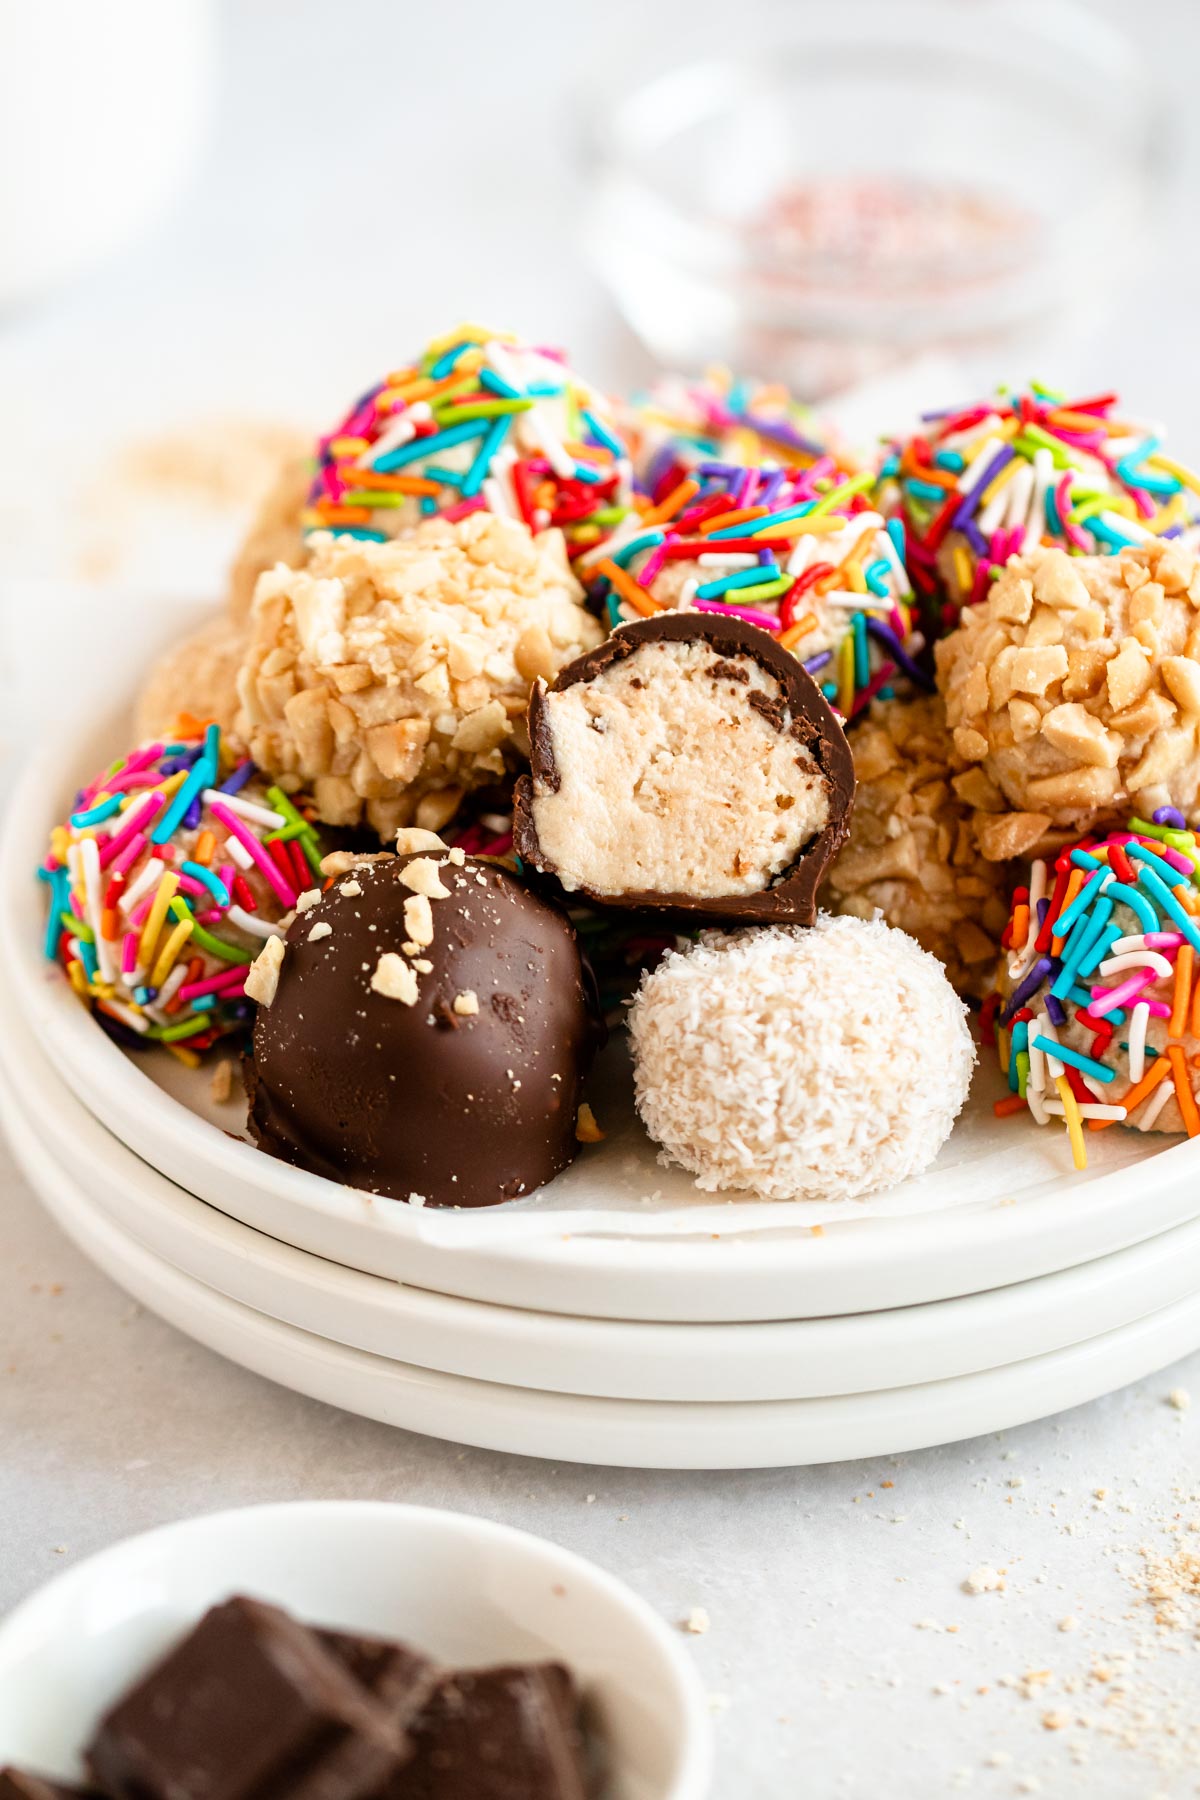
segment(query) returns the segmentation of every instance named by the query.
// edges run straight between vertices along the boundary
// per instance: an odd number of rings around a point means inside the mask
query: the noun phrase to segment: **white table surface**
[[[720,1753],[716,1800],[791,1800],[795,1796],[1045,1793],[1131,1800],[1200,1793],[1200,1594],[1180,1602],[1180,1624],[1160,1625],[1141,1585],[1146,1547],[1178,1548],[1188,1519],[1200,1519],[1200,1355],[1113,1397],[1036,1426],[932,1452],[813,1470],[687,1476],[590,1470],[467,1451],[357,1420],[275,1388],[191,1344],[96,1274],[46,1220],[0,1145],[0,1608],[113,1538],[201,1509],[296,1496],[392,1497],[474,1511],[549,1535],[623,1575],[674,1621],[703,1606],[711,1628],[690,1642],[713,1698]],[[178,556],[141,522],[76,505],[122,441],[213,415],[319,422],[378,370],[454,316],[473,311],[567,340],[604,381],[632,381],[646,366],[574,255],[568,229],[574,181],[562,148],[571,81],[601,47],[631,56],[647,30],[718,30],[729,14],[709,0],[650,9],[614,0],[603,13],[534,1],[512,10],[477,1],[439,9],[261,0],[223,10],[225,62],[210,156],[170,218],[138,248],[45,308],[0,322],[0,571],[7,608],[46,603],[104,538],[113,576],[152,581],[175,597],[212,591],[232,522],[180,529]],[[1200,269],[1194,231],[1155,256],[1101,334],[1077,343],[1050,379],[1118,382],[1143,414],[1166,414],[1184,455],[1200,433],[1200,366],[1189,356]],[[1164,110],[1171,110],[1200,48],[1197,9],[1156,0],[1138,9],[1139,28],[1162,46]],[[54,670],[24,668],[4,728],[9,756],[21,753],[13,723],[53,689]],[[383,176],[422,144],[426,175],[391,188]],[[1003,1591],[967,1594],[963,1581],[981,1567],[1005,1571]],[[362,272],[349,278],[335,246],[363,245]],[[1177,166],[1190,178],[1200,156],[1193,132]],[[771,10],[751,3],[737,9],[744,30]]]

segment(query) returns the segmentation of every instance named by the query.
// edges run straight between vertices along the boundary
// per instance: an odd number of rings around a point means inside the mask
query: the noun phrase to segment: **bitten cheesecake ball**
[[[747,1191],[769,1200],[841,1200],[875,1194],[917,1174],[933,1162],[966,1098],[976,1055],[963,1007],[938,962],[907,936],[878,922],[821,915],[811,929],[781,928],[706,934],[699,943],[671,953],[644,980],[629,1015],[638,1109],[649,1135],[707,1191]]]
[[[1010,563],[995,581],[986,604],[966,610],[958,629],[937,646],[938,681],[958,754],[977,765],[994,790],[994,810],[1029,814],[1031,837],[1035,826],[1087,829],[1101,821],[1117,821],[1131,806],[1146,814],[1161,806],[1179,807],[1190,824],[1200,819],[1200,572],[1195,554],[1171,540],[1157,540],[1112,558],[1070,557],[1058,550],[1042,550]]]
[[[435,520],[405,538],[378,544],[319,533],[304,569],[277,568],[259,578],[239,682],[239,729],[261,766],[311,783],[318,814],[331,825],[352,826],[364,817],[384,839],[405,823],[436,829],[451,820],[467,792],[494,784],[507,773],[506,751],[523,749],[524,715],[533,678],[550,676],[603,635],[586,609],[557,532],[534,537],[523,524],[479,513],[455,523]]]
[[[549,690],[539,683],[532,696],[529,720],[532,772],[517,783],[514,840],[518,854],[569,892],[609,905],[675,909],[731,921],[782,919],[811,922],[820,878],[846,834],[854,783],[851,756],[840,726],[808,673],[767,634],[735,618],[671,613],[620,628],[606,643],[567,667]]]
[[[1008,917],[1008,895],[1015,882],[1015,864],[985,860],[976,840],[973,808],[956,790],[963,777],[939,697],[923,697],[907,701],[876,702],[867,719],[850,735],[857,785],[849,839],[830,869],[825,899],[832,912],[868,919],[881,911],[887,923],[907,932],[943,963],[956,991],[983,1000],[991,990],[998,945]]]
[[[304,893],[286,939],[266,949],[246,990],[260,1002],[247,1077],[250,1128],[261,1150],[341,1183],[419,1205],[474,1207],[499,1203],[536,1190],[570,1163],[576,1152],[580,1089],[597,1039],[576,939],[567,919],[500,866],[446,850],[432,834],[411,833],[425,845],[405,854],[358,858],[347,852],[325,859],[333,886]]]

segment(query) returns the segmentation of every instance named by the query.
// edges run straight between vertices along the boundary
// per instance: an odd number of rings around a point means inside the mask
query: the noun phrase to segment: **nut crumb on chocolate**
[[[265,943],[261,952],[250,967],[245,983],[245,994],[264,1008],[269,1008],[274,1001],[278,985],[279,973],[284,957],[284,938],[272,935]]]
[[[425,856],[419,856],[407,862],[401,872],[401,879],[404,884],[426,900],[447,898],[450,892],[441,879],[439,871],[442,865]]]
[[[409,1006],[415,1005],[418,997],[418,984],[413,970],[394,952],[385,952],[379,958],[369,984],[373,991]]]
[[[404,922],[410,942],[415,946],[425,946],[433,941],[434,931],[432,911],[429,898],[423,893],[414,893],[404,904]]]

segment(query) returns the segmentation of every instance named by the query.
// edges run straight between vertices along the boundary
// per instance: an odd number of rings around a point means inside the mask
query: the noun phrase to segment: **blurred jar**
[[[36,298],[131,241],[169,201],[190,163],[207,109],[212,64],[210,8],[206,0],[0,0],[0,305]]]
[[[1166,156],[1145,65],[1135,48],[1103,20],[1066,0],[845,0],[834,8],[794,3],[728,34],[728,47],[646,75],[634,88],[608,80],[592,102],[586,249],[633,327],[659,361],[686,369],[714,359],[788,380],[803,397],[817,397],[931,349],[995,359],[1036,345],[1135,270]]]

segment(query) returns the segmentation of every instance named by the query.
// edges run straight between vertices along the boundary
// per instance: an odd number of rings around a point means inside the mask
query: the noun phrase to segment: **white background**
[[[75,1254],[42,1217],[21,1181],[0,1162],[0,1605],[13,1601],[70,1559],[156,1521],[235,1502],[309,1494],[405,1498],[481,1512],[552,1536],[626,1576],[672,1619],[705,1605],[713,1622],[694,1650],[718,1706],[719,1800],[788,1800],[798,1795],[1082,1794],[1102,1800],[1198,1793],[1197,1622],[1165,1632],[1128,1576],[1167,1528],[1199,1512],[1200,1358],[1105,1401],[1024,1431],[885,1462],[808,1471],[675,1476],[557,1468],[413,1439],[306,1402],[229,1367],[134,1308]],[[324,423],[368,380],[461,315],[477,314],[570,344],[579,364],[613,386],[640,378],[647,367],[577,256],[572,94],[602,57],[625,80],[647,39],[753,32],[772,9],[751,3],[443,4],[260,0],[220,8],[220,70],[209,147],[170,215],[134,248],[64,293],[0,319],[0,564],[8,607],[57,604],[49,579],[72,579],[103,539],[112,578],[145,577],[136,514],[107,517],[96,487],[127,441],[217,416]],[[1099,336],[1073,345],[1047,379],[1119,386],[1140,413],[1168,417],[1179,454],[1200,461],[1200,381],[1194,323],[1200,280],[1192,90],[1200,45],[1200,7],[1156,1],[1108,11],[1134,25],[1161,70],[1163,119],[1182,133],[1169,232]],[[164,591],[212,593],[228,520],[154,560]],[[15,670],[25,708],[36,696],[52,729],[54,669]],[[960,1584],[979,1564],[1007,1570],[1005,1591],[970,1597]],[[1005,1682],[1034,1668],[1051,1671],[1030,1699]],[[1189,1414],[1166,1403],[1169,1389],[1191,1386],[1198,1404]],[[68,607],[61,618],[64,646],[80,626]],[[1098,1679],[1126,1656],[1127,1675]]]

